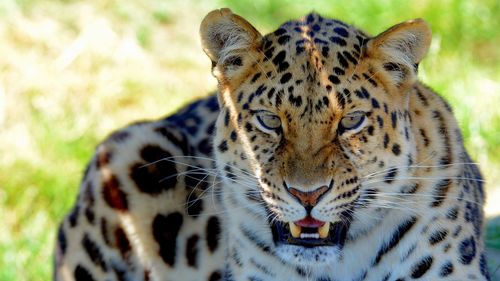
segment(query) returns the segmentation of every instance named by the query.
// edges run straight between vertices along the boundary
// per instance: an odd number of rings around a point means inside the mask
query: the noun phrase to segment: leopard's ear
[[[406,87],[414,84],[417,78],[417,71],[418,65],[428,51],[431,41],[432,35],[431,30],[427,23],[422,19],[415,19],[401,23],[390,28],[367,42],[366,49],[368,57],[376,59],[380,65],[380,70],[386,72],[387,76],[397,88]]]
[[[220,81],[233,78],[239,72],[256,59],[257,51],[260,47],[262,43],[262,36],[251,24],[241,17],[235,14],[228,8],[224,8],[210,12],[204,19],[201,24],[200,31],[201,40],[204,51],[212,61],[214,74]]]

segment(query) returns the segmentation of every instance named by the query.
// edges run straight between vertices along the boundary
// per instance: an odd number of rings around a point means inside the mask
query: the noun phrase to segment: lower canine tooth
[[[292,222],[290,222],[289,225],[291,235],[295,238],[299,238],[301,233],[301,226],[299,226]]]
[[[329,234],[330,222],[324,222],[326,223],[322,226],[318,228],[318,232],[320,237],[322,238],[326,238],[328,235]]]

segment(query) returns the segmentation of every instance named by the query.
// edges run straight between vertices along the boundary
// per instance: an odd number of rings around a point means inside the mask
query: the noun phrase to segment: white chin
[[[282,245],[277,246],[276,251],[277,256],[281,259],[286,263],[297,265],[308,266],[320,266],[325,265],[329,263],[335,263],[339,260],[341,249],[337,246],[320,246],[308,248],[300,246],[294,245]]]

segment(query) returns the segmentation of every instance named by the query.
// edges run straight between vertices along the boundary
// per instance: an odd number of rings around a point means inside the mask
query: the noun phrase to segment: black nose
[[[308,213],[310,213],[310,212],[314,206],[318,203],[319,199],[330,190],[333,186],[333,179],[328,186],[325,185],[311,191],[302,191],[294,187],[291,187],[287,189],[291,195],[295,197],[305,208]]]
[[[306,211],[308,215],[310,215],[312,210],[314,206],[308,205],[306,206],[304,206]]]

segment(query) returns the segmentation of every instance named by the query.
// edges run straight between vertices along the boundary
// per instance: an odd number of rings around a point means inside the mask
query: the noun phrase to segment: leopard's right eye
[[[341,125],[344,129],[349,130],[355,129],[360,126],[360,125],[363,121],[365,117],[364,115],[358,114],[356,115],[349,115],[345,117],[341,120]]]
[[[255,114],[256,124],[259,129],[265,132],[275,132],[281,128],[281,119],[276,115],[266,111],[260,111]]]
[[[356,111],[346,115],[346,116],[342,118],[339,124],[339,134],[341,134],[347,131],[356,132],[364,125],[362,124],[367,124],[364,122],[366,119],[366,113],[361,111]]]

